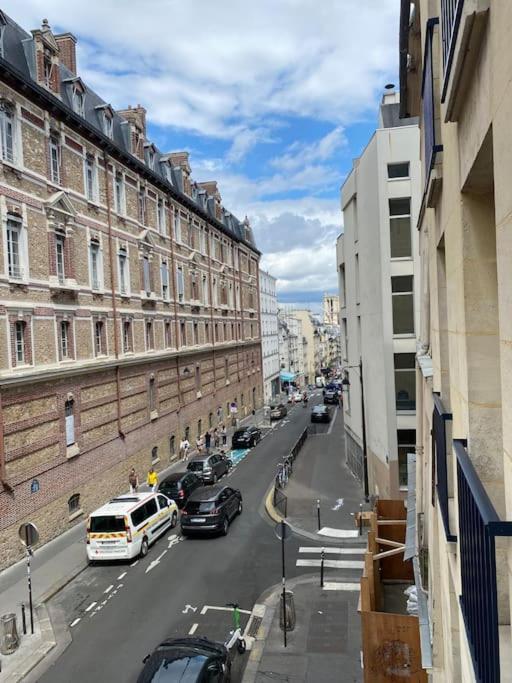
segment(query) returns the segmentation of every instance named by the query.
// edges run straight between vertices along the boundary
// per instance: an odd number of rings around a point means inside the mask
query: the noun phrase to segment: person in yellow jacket
[[[148,472],[147,479],[147,483],[150,487],[153,493],[154,492],[155,492],[157,487],[158,481],[158,476],[152,467]]]

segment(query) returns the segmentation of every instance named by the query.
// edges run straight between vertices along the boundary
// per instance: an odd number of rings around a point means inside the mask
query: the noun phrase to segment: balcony
[[[500,683],[500,651],[498,611],[498,594],[496,564],[496,537],[512,537],[512,521],[501,521],[476,472],[467,451],[465,440],[454,439],[453,443],[457,461],[457,472],[461,585],[460,605],[475,671],[476,680],[488,683]]]
[[[449,76],[459,28],[462,9],[464,4],[464,0],[441,0],[441,12],[443,59],[445,80]]]
[[[424,165],[425,193],[428,194],[432,171],[436,160],[437,153],[441,152],[443,148],[436,138],[436,111],[435,102],[433,56],[433,46],[434,32],[439,22],[438,17],[427,20],[423,70],[422,91],[422,108],[424,128]]]
[[[433,393],[434,407],[432,421],[432,505],[435,505],[436,493],[445,532],[446,540],[450,542],[456,542],[457,536],[452,532],[450,524],[450,500],[453,500],[453,483],[450,476],[452,468],[448,467],[447,448],[447,422],[452,420],[452,415],[446,412],[439,396]]]

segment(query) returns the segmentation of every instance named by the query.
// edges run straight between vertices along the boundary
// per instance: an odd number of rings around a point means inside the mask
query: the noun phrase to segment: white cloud
[[[332,158],[347,142],[345,136],[342,126],[337,126],[323,137],[314,143],[308,144],[304,144],[297,141],[291,144],[284,154],[275,158],[270,161],[271,165],[283,171],[293,171],[301,167],[327,160]]]

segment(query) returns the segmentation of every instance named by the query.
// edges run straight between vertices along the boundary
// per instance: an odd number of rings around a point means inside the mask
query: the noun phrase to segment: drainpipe
[[[108,177],[108,156],[105,150],[103,156],[105,168],[105,187],[107,211],[109,254],[110,276],[114,333],[114,349],[116,361],[119,357],[119,335],[116,298],[114,268],[113,243],[110,192]],[[115,372],[116,374],[116,395],[118,432],[121,437],[125,437],[122,429],[121,414],[120,377],[120,369],[119,364],[116,364]]]
[[[170,241],[171,267],[171,275],[173,298],[174,302],[175,332],[176,352],[177,350],[176,361],[177,382],[178,390],[178,402],[177,413],[179,414],[181,407],[181,390],[179,364],[178,356],[180,339],[179,338],[179,330],[177,301],[178,297],[176,280],[177,278],[177,271],[175,265],[174,249],[173,226],[173,221],[171,216],[169,233]]]
[[[0,483],[4,488],[7,492],[12,494],[14,491],[13,487],[9,484],[6,478],[6,469],[5,456],[4,437],[3,420],[2,399],[1,390],[0,393]]]

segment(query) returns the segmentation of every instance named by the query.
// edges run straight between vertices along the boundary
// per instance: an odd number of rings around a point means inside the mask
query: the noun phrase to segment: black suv
[[[190,497],[182,511],[181,518],[181,531],[185,536],[195,532],[220,532],[225,536],[228,532],[229,524],[235,516],[242,512],[242,498],[239,490],[226,486],[217,485],[209,488],[204,487],[195,491]]]
[[[338,392],[336,389],[327,389],[324,394],[324,404],[331,404],[338,405],[339,401]]]
[[[221,453],[212,453],[214,454],[197,456],[190,460],[186,468],[199,477],[203,483],[210,483],[215,484],[220,477],[227,473],[232,465],[232,461]]]
[[[254,426],[251,426],[238,430],[233,434],[232,441],[232,449],[241,448],[248,448],[256,445],[260,441],[262,437],[260,429]]]
[[[169,498],[175,501],[179,508],[183,507],[191,493],[203,484],[202,479],[192,472],[177,472],[171,474],[159,483],[158,490]]]
[[[311,416],[311,422],[330,422],[331,418],[331,415],[329,407],[324,405],[317,405],[312,409]]]
[[[231,664],[228,649],[222,644],[213,642],[205,638],[195,637],[184,637],[165,640],[149,655],[143,660],[145,665],[138,678],[136,683],[153,683],[167,681],[185,681],[189,683],[202,683],[206,682],[225,683],[230,682],[230,670]]]

